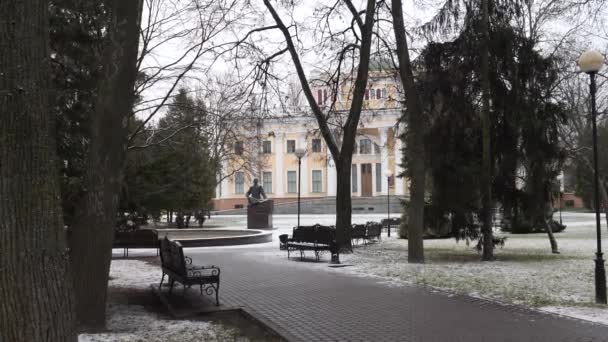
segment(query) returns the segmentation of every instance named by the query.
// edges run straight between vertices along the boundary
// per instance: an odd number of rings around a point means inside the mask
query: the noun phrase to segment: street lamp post
[[[300,210],[301,188],[301,160],[307,152],[303,149],[296,149],[295,154],[298,159],[298,191],[297,212],[297,227],[300,227]]]
[[[563,193],[560,188],[560,193],[559,197],[560,199],[559,205],[559,209],[560,225],[562,225],[563,224],[562,219],[562,213],[563,197]]]
[[[593,155],[594,177],[594,200],[596,215],[596,221],[597,247],[595,263],[595,275],[596,303],[603,304],[607,304],[605,267],[603,257],[601,242],[601,225],[600,216],[599,193],[598,158],[597,146],[596,107],[596,82],[595,78],[598,71],[603,67],[604,62],[604,58],[597,50],[590,50],[583,53],[579,58],[578,63],[581,71],[590,75],[591,114],[593,141]]]
[[[387,223],[388,237],[392,236],[391,235],[391,230],[390,211],[390,179],[392,175],[392,171],[387,169],[386,171],[387,181]]]

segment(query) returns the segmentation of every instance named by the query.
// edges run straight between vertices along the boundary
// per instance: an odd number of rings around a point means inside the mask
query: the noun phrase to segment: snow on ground
[[[96,334],[79,334],[79,342],[182,342],[215,341],[248,341],[240,336],[237,330],[220,324],[200,321],[178,320],[172,320],[168,317],[157,313],[148,311],[143,305],[128,305],[116,303],[110,303],[107,312],[107,324],[108,332]],[[115,260],[111,263],[109,288],[147,289],[151,283],[159,283],[161,274],[159,267],[139,260]]]
[[[171,320],[161,317],[157,314],[151,313],[141,306],[135,305],[110,305],[108,309],[108,317],[107,326],[110,332],[98,334],[81,334],[78,342],[139,342],[152,341],[156,342],[219,341],[235,340],[235,336],[238,336],[237,332],[224,326],[207,322],[180,320]]]

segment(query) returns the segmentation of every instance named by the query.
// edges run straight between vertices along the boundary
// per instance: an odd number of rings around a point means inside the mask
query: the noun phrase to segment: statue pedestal
[[[271,199],[266,201],[252,205],[248,205],[247,210],[247,229],[273,229],[272,214],[273,216],[274,203]]]

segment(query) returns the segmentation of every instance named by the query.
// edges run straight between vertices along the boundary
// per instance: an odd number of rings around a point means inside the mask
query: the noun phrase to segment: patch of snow
[[[245,341],[249,340],[240,336],[237,330],[218,324],[201,321],[172,320],[159,314],[147,311],[143,306],[135,305],[109,304],[107,312],[107,323],[108,333],[84,334],[79,334],[79,342],[142,342],[146,341],[159,342],[187,342],[210,341]],[[132,288],[141,289],[148,288],[151,283],[159,283],[161,275],[160,267],[137,260],[113,260],[111,265],[109,287],[120,288]]]
[[[135,305],[111,305],[108,309],[107,327],[112,332],[96,334],[79,334],[79,342],[108,342],[113,341],[128,342],[145,341],[164,342],[179,341],[184,342],[207,341],[218,341],[235,340],[238,335],[236,331],[217,324],[200,321],[175,320],[165,319],[156,314],[148,312],[144,307]]]
[[[112,260],[110,271],[110,276],[109,287],[148,288],[151,283],[160,283],[160,281],[162,274],[160,266],[154,265],[138,260]]]
[[[545,307],[541,307],[540,310],[561,315],[594,322],[608,325],[608,310],[605,306],[603,307],[568,307],[550,306]]]

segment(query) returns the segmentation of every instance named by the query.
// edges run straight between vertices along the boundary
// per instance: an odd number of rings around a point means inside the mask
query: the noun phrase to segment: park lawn
[[[354,253],[341,256],[342,262],[353,266],[337,269],[338,272],[348,272],[363,276],[379,277],[389,284],[416,284],[453,293],[491,299],[512,304],[518,304],[600,322],[608,324],[608,314],[604,313],[608,309],[594,304],[594,275],[595,227],[587,225],[573,225],[561,233],[556,234],[561,254],[552,254],[546,234],[528,234],[524,235],[498,234],[507,237],[505,247],[496,249],[496,262],[482,262],[472,242],[469,246],[463,241],[458,242],[453,239],[424,240],[426,264],[407,264],[407,240],[391,238],[373,245],[355,247]]]

